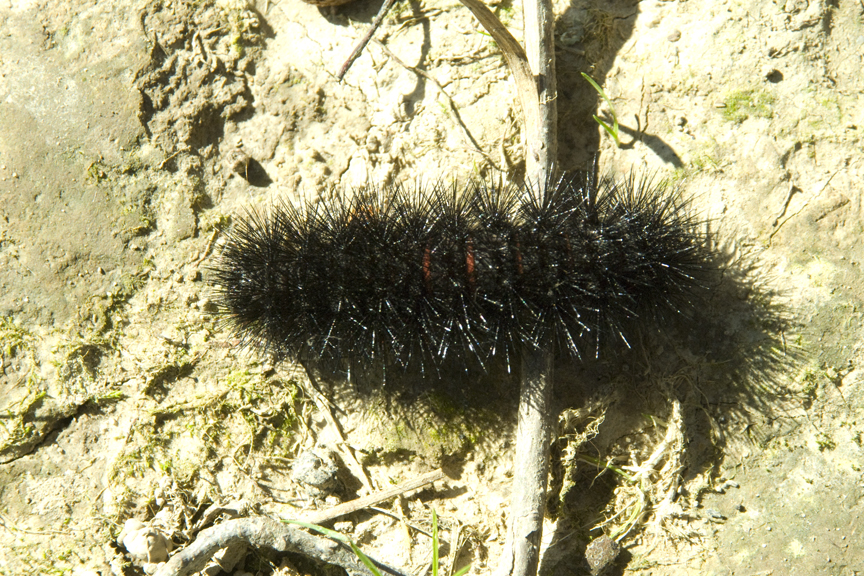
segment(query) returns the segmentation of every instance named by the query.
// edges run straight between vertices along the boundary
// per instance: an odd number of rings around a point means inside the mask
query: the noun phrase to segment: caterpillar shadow
[[[786,343],[784,334],[793,328],[792,314],[782,304],[784,298],[761,273],[758,258],[736,254],[733,250],[716,249],[714,283],[702,306],[690,317],[641,330],[631,350],[620,346],[608,347],[600,358],[577,365],[556,365],[556,400],[561,410],[575,407],[582,421],[568,430],[564,418],[558,439],[553,443],[552,480],[548,496],[548,513],[559,521],[541,572],[557,575],[591,574],[585,558],[586,545],[604,532],[618,538],[627,526],[622,521],[605,523],[613,514],[626,512],[616,491],[634,486],[620,466],[637,466],[649,460],[663,441],[675,416],[673,406],[680,406],[682,445],[669,447],[655,464],[648,484],[657,489],[664,481],[681,488],[669,501],[693,521],[706,513],[698,509],[701,493],[688,491],[702,479],[712,484],[725,460],[735,462],[773,438],[793,430],[799,423],[786,415],[789,404],[798,400],[787,387],[790,369],[800,362],[802,353]],[[608,574],[623,574],[629,557],[622,553]],[[633,523],[630,534],[638,534],[646,527],[641,523]],[[656,508],[649,518],[653,523],[663,519]],[[604,466],[612,462],[618,473]],[[590,424],[598,424],[591,435]]]

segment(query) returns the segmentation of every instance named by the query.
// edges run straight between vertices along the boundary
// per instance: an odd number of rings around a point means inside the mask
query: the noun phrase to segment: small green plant
[[[816,441],[818,448],[820,452],[824,452],[826,450],[834,450],[836,447],[836,443],[831,437],[824,433],[820,432],[817,436]]]
[[[798,378],[800,385],[800,393],[803,397],[812,401],[816,399],[819,393],[819,390],[825,379],[823,367],[816,362],[812,362],[804,368]]]
[[[439,546],[437,516],[434,509],[432,509],[432,545],[433,551],[432,570],[433,576],[438,576],[439,572],[439,556],[438,554]],[[454,573],[453,576],[462,576],[470,570],[470,565],[467,565]]]
[[[594,120],[612,137],[618,147],[621,146],[619,138],[619,126],[616,113],[613,105],[603,89],[589,76],[582,71],[582,75],[591,85],[603,99],[609,107],[613,122],[611,127],[596,115],[593,115]]]
[[[376,576],[383,576],[381,572],[370,558],[350,539],[346,536],[333,530],[317,525],[304,522],[297,520],[283,520],[284,523],[296,525],[319,533],[332,539],[343,543],[349,546],[361,562]],[[432,567],[432,576],[439,576],[439,543],[437,518],[434,508],[432,511],[432,546],[433,552]],[[463,576],[471,569],[469,564],[453,574],[453,576]]]

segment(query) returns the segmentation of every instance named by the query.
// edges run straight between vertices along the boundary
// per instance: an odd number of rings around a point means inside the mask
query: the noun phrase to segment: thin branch
[[[380,26],[389,11],[395,3],[396,0],[387,0],[382,6],[369,29],[358,44],[354,49],[349,57],[342,66],[337,76],[337,80],[341,82],[349,69],[360,55],[373,36],[375,32]]]
[[[529,177],[534,177],[539,188],[548,182],[557,159],[557,83],[555,67],[554,28],[554,16],[551,0],[524,0],[523,5],[525,50],[530,68],[534,76],[538,99],[539,115],[538,124],[527,133],[528,151],[526,162],[526,171]]]
[[[341,427],[334,417],[329,405],[329,400],[321,393],[311,370],[304,363],[303,365],[310,382],[309,390],[305,390],[309,396],[311,396],[317,407],[323,414],[338,436],[339,440],[335,447],[345,464],[351,471],[357,479],[361,481],[370,494],[374,492],[375,488],[371,478],[365,468],[359,462],[354,455],[352,449],[348,444]]]
[[[259,517],[230,520],[202,531],[193,543],[178,553],[157,571],[156,576],[184,576],[200,571],[218,550],[242,543],[258,548],[267,548],[282,552],[297,553],[327,563],[342,567],[351,575],[367,576],[371,574],[350,550],[330,540],[313,536],[303,531],[268,518]],[[446,477],[442,470],[438,469],[369,496],[357,499],[329,509],[304,515],[303,521],[310,524],[321,524],[421,487]],[[225,510],[219,506],[205,513],[205,517],[211,517]],[[392,568],[376,563],[387,572],[397,576],[404,576]]]
[[[542,99],[526,52],[501,22],[481,0],[460,0],[474,15],[492,37],[501,49],[516,84],[517,93],[523,113],[526,139],[526,172],[530,178],[539,183],[546,183],[545,175],[541,180],[537,180],[538,166],[552,165],[554,158],[549,153],[553,147],[548,143],[544,143],[544,138],[555,134],[543,129],[544,118],[547,122],[550,116],[541,112],[541,108],[548,105],[549,97]],[[549,82],[543,83],[547,89],[542,94],[548,94]],[[539,0],[547,3],[551,0]]]
[[[515,450],[513,488],[506,543],[497,571],[498,576],[535,576],[538,571],[549,466],[549,444],[552,430],[551,405],[553,382],[553,344],[550,340],[544,349],[523,349],[521,387]],[[526,180],[541,196],[552,177],[553,168],[557,158],[557,104],[554,44],[554,16],[550,0],[525,0],[523,5],[525,26],[524,34],[526,45],[524,50],[494,14],[479,0],[460,0],[472,12],[499,45],[516,82],[525,122],[526,162]]]
[[[154,576],[186,576],[201,571],[218,550],[240,543],[244,543],[256,548],[299,554],[329,564],[335,565],[344,569],[352,576],[372,576],[371,572],[365,567],[349,548],[331,540],[311,535],[303,530],[263,517],[230,520],[202,531],[193,543],[176,554],[158,569]],[[376,561],[378,567],[395,576],[404,576],[399,572]]]
[[[538,571],[549,469],[550,446],[553,424],[557,419],[552,417],[553,359],[551,350],[523,349],[522,376],[515,446],[513,484],[506,542],[497,571],[496,576],[535,576]]]
[[[768,238],[768,246],[770,246],[774,236],[778,233],[785,224],[793,218],[799,215],[810,203],[814,199],[819,197],[823,191],[827,188],[831,181],[842,169],[846,166],[836,169],[815,193],[813,193],[803,204],[798,210],[781,221],[777,222],[775,220],[775,228]],[[790,189],[790,196],[792,192]]]
[[[417,489],[446,477],[442,469],[437,469],[379,492],[341,504],[329,509],[301,515],[303,521],[314,524],[320,524],[371,506],[390,499],[407,492]]]

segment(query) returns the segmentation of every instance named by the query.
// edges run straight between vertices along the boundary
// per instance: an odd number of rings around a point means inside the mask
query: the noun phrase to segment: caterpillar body
[[[504,358],[508,366],[524,347],[561,350],[577,358],[589,351],[593,356],[604,338],[627,340],[627,327],[634,321],[651,321],[692,309],[709,270],[705,234],[687,205],[669,188],[632,176],[623,180],[568,177],[538,188],[473,182],[462,188],[438,184],[427,190],[399,186],[383,189],[363,188],[352,195],[299,206],[281,202],[266,212],[249,211],[231,229],[209,276],[216,302],[242,342],[278,357],[398,365],[438,366],[449,360],[484,367],[495,357]]]

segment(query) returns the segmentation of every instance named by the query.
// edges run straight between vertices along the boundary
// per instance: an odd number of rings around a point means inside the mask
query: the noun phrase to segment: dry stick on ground
[[[539,119],[535,126],[527,126],[528,159],[526,157],[527,177],[535,181],[538,186],[544,186],[552,176],[553,167],[557,161],[557,82],[555,70],[554,29],[554,17],[551,0],[523,0],[525,49],[529,65],[534,74],[538,95]]]
[[[276,551],[297,553],[330,564],[342,567],[351,575],[357,574],[366,576],[371,574],[351,551],[331,540],[314,536],[296,528],[268,518],[259,517],[230,520],[200,532],[194,542],[174,556],[156,572],[156,576],[184,576],[201,571],[217,551],[235,544],[244,543],[256,548],[268,548]],[[401,483],[381,492],[340,505],[333,508],[304,515],[302,519],[306,523],[317,524],[334,519],[432,483],[445,477],[443,471],[439,469]],[[382,571],[400,576],[402,575],[391,568],[384,567]]]
[[[323,414],[330,425],[338,436],[339,441],[335,447],[345,464],[355,476],[371,494],[375,491],[374,485],[366,470],[355,457],[352,449],[348,444],[341,427],[333,415],[329,407],[329,400],[321,393],[313,374],[311,370],[304,364],[303,365],[310,383],[309,389],[305,391],[310,395],[318,408]]]
[[[371,506],[390,499],[407,492],[417,489],[446,477],[442,469],[438,469],[379,492],[341,504],[329,509],[303,514],[301,519],[307,523],[320,524]]]
[[[497,576],[536,576],[539,562],[549,465],[549,446],[554,419],[550,416],[553,379],[552,342],[546,342],[544,347],[536,349],[523,348],[522,375],[514,463],[514,476],[506,544],[497,571]],[[553,16],[550,0],[523,0],[526,47],[524,51],[495,15],[480,0],[461,0],[474,14],[499,45],[514,76],[525,122],[526,150],[526,183],[542,194],[546,185],[550,182],[557,153],[557,119]]]
[[[154,576],[186,576],[201,571],[217,551],[238,543],[247,543],[255,548],[294,553],[321,560],[327,563],[339,566],[346,570],[350,576],[373,576],[349,548],[332,540],[311,535],[304,531],[268,518],[258,517],[230,520],[202,531],[192,544],[175,555],[158,569]],[[401,576],[401,573],[376,562],[383,572]]]
[[[379,28],[385,17],[394,4],[396,0],[387,0],[382,6],[369,29],[343,65],[337,75],[337,79],[340,83],[353,63],[360,55],[365,47],[369,42],[377,29]]]

